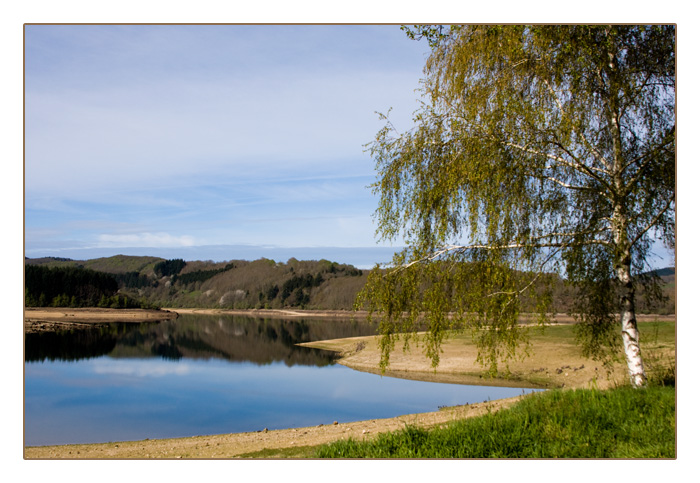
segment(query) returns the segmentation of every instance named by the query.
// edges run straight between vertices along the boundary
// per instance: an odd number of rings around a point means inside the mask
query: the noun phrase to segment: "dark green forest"
[[[252,261],[234,260],[221,262],[203,261],[165,260],[160,257],[117,256],[87,260],[72,260],[64,258],[25,258],[25,305],[29,307],[42,306],[131,308],[182,307],[244,309],[270,309],[297,308],[323,310],[352,310],[358,293],[367,281],[367,272],[350,265],[323,260],[313,261],[300,261],[293,258],[284,263],[266,259]],[[639,298],[638,309],[641,313],[675,314],[675,269],[668,268],[657,271],[664,300],[652,304],[646,301],[643,292]],[[554,313],[567,313],[574,298],[570,287],[559,277],[551,276],[549,288],[552,292]],[[522,300],[524,311],[528,311],[530,300]]]
[[[39,265],[25,264],[25,306],[30,307],[93,307],[116,308],[146,308],[151,306],[145,300],[137,301],[125,294],[119,294],[119,281],[122,277],[76,266],[50,267]]]

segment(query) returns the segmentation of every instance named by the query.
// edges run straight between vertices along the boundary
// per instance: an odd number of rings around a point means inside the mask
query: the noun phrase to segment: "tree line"
[[[196,282],[203,282],[219,274],[234,268],[234,263],[228,263],[227,265],[221,268],[209,270],[198,270],[190,272],[173,275],[172,282],[179,282],[185,285]]]
[[[48,267],[26,264],[25,269],[25,307],[91,307],[114,308],[156,308],[145,300],[137,300],[124,294],[118,294],[119,284],[115,275],[96,271],[80,267]]]
[[[291,259],[285,263],[264,259],[253,261],[237,260],[217,263],[204,261],[172,262],[161,265],[171,272],[178,269],[178,273],[163,277],[153,269],[164,260],[155,258],[137,271],[132,269],[142,260],[121,256],[116,260],[107,259],[83,261],[27,259],[25,302],[27,306],[124,307],[187,307],[248,309],[265,308],[299,308],[329,310],[352,310],[358,294],[367,282],[367,272],[353,266],[324,260],[314,261],[301,261]],[[576,298],[575,289],[557,275],[540,277],[532,287],[534,294],[550,292],[552,312],[563,313],[570,312]],[[657,273],[663,278],[664,300],[660,303],[647,302],[644,290],[640,292],[638,308],[641,312],[666,314],[675,313],[675,276],[672,270]],[[66,280],[65,273],[99,274],[92,278],[116,281],[116,285],[107,281],[106,290],[99,292],[95,287],[100,285],[93,282],[94,297],[83,297],[80,290],[72,289],[77,284]],[[535,298],[523,294],[521,307],[525,313],[537,310]],[[113,267],[118,263],[123,267],[120,273],[108,273],[84,268],[83,265]],[[530,275],[521,273],[512,275],[526,281]],[[474,269],[475,275],[482,272]]]

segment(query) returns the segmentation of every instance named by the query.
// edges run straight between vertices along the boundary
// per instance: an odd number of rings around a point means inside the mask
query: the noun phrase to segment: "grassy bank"
[[[656,386],[638,390],[626,387],[603,391],[594,389],[555,390],[529,396],[511,408],[474,418],[456,421],[445,426],[428,430],[412,426],[399,431],[379,435],[376,439],[363,441],[350,439],[319,447],[314,456],[321,458],[675,458],[675,388]]]

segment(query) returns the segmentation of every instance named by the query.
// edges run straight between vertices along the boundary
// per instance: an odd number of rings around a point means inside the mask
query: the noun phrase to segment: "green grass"
[[[365,441],[345,440],[320,447],[314,456],[318,458],[675,458],[675,387],[652,386],[644,389],[625,387],[609,390],[555,390],[528,396],[512,408],[478,417],[457,421],[446,427],[427,430],[409,426],[399,431],[381,434],[377,439]]]
[[[272,449],[265,449],[253,452],[238,455],[234,458],[249,459],[299,459],[312,458],[315,456],[315,452],[322,446],[317,445],[315,446],[303,446],[286,448]]]

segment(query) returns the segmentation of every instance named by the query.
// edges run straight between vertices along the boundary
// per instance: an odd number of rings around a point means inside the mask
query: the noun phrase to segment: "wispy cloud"
[[[93,365],[93,370],[96,374],[105,375],[113,375],[142,378],[149,377],[161,377],[171,375],[187,375],[191,372],[191,368],[185,363],[176,363],[168,361],[153,362],[152,361],[108,359],[110,360],[96,360]]]
[[[374,164],[363,148],[381,126],[375,113],[393,107],[397,125],[410,119],[427,47],[407,39],[397,26],[45,26],[27,26],[25,88],[26,135],[25,172],[27,249],[73,246],[115,248],[130,246],[181,247],[210,244],[251,244],[285,246],[366,246],[374,243],[373,212],[376,204],[366,187],[373,180]],[[52,231],[50,237],[36,238],[42,229]]]
[[[196,238],[187,235],[175,236],[168,233],[147,233],[127,234],[102,234],[98,235],[98,242],[97,246],[102,248],[107,247],[187,247],[196,245]]]

